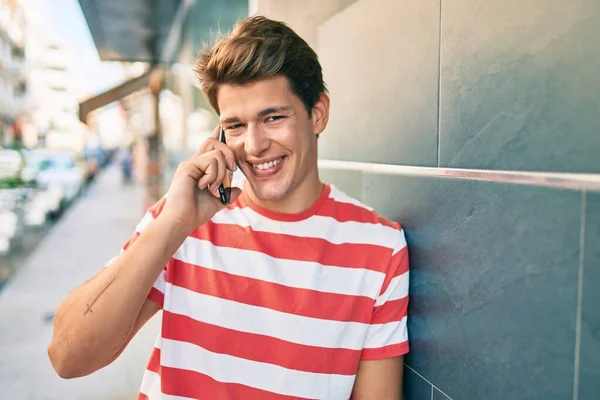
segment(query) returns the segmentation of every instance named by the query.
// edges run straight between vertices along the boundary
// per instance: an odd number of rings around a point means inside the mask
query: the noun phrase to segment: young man
[[[385,400],[399,399],[404,355],[408,350],[406,315],[408,299],[408,252],[401,227],[377,216],[375,212],[330,185],[320,182],[317,167],[317,138],[328,122],[329,102],[317,57],[313,50],[285,24],[254,16],[239,23],[232,33],[201,54],[196,67],[203,90],[218,114],[226,133],[227,145],[217,140],[219,127],[191,159],[180,164],[165,197],[149,211],[120,255],[90,281],[73,291],[63,302],[56,314],[54,336],[48,351],[56,372],[65,379],[89,374],[115,361],[137,331],[162,308],[162,328],[142,383],[140,399],[364,399]],[[233,188],[229,206],[223,206],[215,193],[229,171],[240,167],[246,178],[243,189]]]

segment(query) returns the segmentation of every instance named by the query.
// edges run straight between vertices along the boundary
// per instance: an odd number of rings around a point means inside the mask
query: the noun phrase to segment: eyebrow
[[[284,112],[292,110],[292,107],[288,106],[273,106],[275,107],[270,107],[260,111],[257,115],[257,117],[261,118],[271,114],[280,112]],[[221,121],[222,124],[239,122],[241,120],[237,117],[228,117],[230,118],[226,118]]]

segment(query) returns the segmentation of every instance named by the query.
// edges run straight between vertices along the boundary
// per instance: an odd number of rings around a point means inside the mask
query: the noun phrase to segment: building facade
[[[42,146],[62,148],[80,148],[84,139],[78,116],[78,100],[86,92],[77,70],[72,52],[58,35],[44,28],[42,24],[31,24],[28,46],[28,58],[30,66],[30,72],[28,76],[30,91],[30,105],[31,121],[37,132],[37,145]]]
[[[0,146],[7,146],[22,140],[22,117],[26,110],[27,94],[28,90],[27,79],[27,68],[25,56],[26,34],[26,22],[24,9],[18,0],[0,0]]]

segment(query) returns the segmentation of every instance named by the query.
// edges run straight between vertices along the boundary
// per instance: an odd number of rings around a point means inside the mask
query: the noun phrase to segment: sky
[[[41,23],[58,34],[73,51],[76,60],[80,60],[81,71],[89,85],[90,95],[97,94],[123,82],[122,68],[116,63],[101,62],[85,19],[81,10],[78,0],[22,0],[31,4],[42,17]]]

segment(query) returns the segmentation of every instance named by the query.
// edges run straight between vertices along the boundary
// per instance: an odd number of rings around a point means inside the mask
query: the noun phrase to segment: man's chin
[[[289,185],[279,184],[274,183],[276,182],[251,182],[250,185],[255,198],[260,201],[265,202],[271,202],[281,200],[285,197],[289,189]]]

